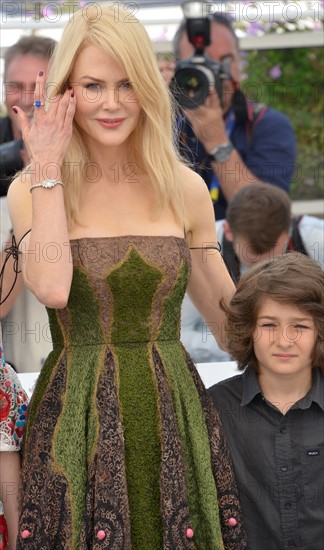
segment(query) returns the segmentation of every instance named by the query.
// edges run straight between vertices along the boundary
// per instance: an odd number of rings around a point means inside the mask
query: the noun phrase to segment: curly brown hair
[[[236,292],[228,306],[222,301],[221,306],[226,314],[227,344],[229,352],[237,362],[239,370],[244,370],[248,365],[258,371],[258,362],[254,352],[253,339],[253,333],[255,329],[258,312],[262,300],[267,297],[281,303],[293,305],[313,318],[317,334],[317,338],[313,352],[312,364],[313,368],[317,367],[324,371],[324,284],[323,271],[320,266],[307,256],[299,253],[289,253],[275,258],[271,261],[262,262],[249,269],[243,276],[238,284]]]

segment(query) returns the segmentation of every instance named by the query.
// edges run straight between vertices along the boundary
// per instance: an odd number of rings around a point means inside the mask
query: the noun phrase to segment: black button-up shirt
[[[240,493],[243,516],[247,533],[249,550],[324,550],[324,374],[318,369],[314,370],[312,388],[305,397],[292,406],[285,415],[264,399],[254,370],[249,368],[242,374],[218,383],[208,390],[220,414],[231,452]]]

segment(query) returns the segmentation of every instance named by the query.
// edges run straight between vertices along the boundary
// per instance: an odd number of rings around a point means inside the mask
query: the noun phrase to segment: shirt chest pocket
[[[309,446],[301,450],[301,454],[300,458],[301,460],[303,484],[304,495],[307,506],[314,508],[318,508],[320,506],[324,506],[324,443],[319,445]]]

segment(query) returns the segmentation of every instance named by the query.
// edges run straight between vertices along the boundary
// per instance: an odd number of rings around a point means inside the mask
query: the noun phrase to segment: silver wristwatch
[[[231,142],[228,142],[217,147],[209,153],[209,159],[217,163],[222,163],[227,161],[233,149],[233,146]]]

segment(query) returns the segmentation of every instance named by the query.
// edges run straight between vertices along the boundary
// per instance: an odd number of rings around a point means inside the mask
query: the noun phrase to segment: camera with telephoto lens
[[[1,197],[6,195],[12,178],[15,174],[17,172],[23,168],[23,163],[20,152],[23,147],[23,140],[14,140],[9,142],[1,144],[0,147],[0,162],[1,166],[0,171],[0,195]]]
[[[189,109],[194,109],[202,105],[210,93],[211,88],[215,89],[222,105],[222,88],[223,80],[232,78],[230,69],[231,61],[230,57],[222,62],[214,61],[204,50],[210,43],[210,35],[211,19],[204,8],[204,2],[185,2],[182,7],[185,15],[187,36],[190,42],[195,48],[195,52],[190,58],[177,62],[174,76],[170,85],[171,91],[174,97],[180,106]]]

